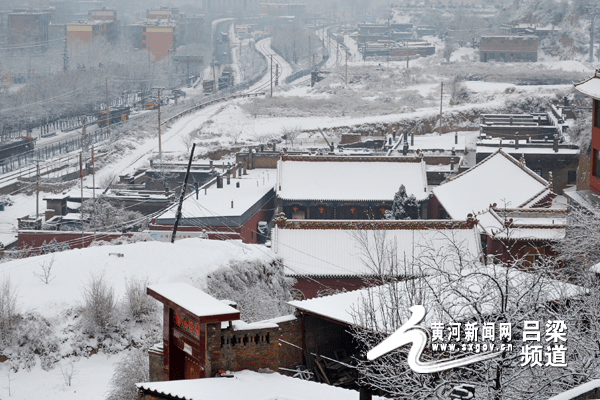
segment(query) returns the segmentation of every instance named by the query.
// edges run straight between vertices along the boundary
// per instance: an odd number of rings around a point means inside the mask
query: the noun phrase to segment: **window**
[[[595,100],[593,101],[594,107],[594,125],[596,128],[600,128],[600,102],[599,100]]]
[[[594,148],[593,153],[593,161],[592,170],[593,176],[598,177],[600,177],[600,151]]]
[[[576,175],[576,171],[568,171],[568,180],[567,184],[575,184],[576,182],[577,177]]]
[[[146,32],[146,27],[143,27],[142,30],[144,32]]]
[[[491,39],[487,39],[487,43],[490,44],[492,43],[492,40]]]

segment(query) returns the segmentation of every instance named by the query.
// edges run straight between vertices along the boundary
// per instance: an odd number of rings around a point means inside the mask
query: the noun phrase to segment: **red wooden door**
[[[186,355],[184,363],[184,379],[197,379],[205,377],[205,371],[204,367],[200,365],[197,361]]]

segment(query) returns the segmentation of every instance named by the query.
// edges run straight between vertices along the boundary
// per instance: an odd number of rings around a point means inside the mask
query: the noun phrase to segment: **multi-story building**
[[[37,43],[48,43],[48,27],[50,23],[50,12],[28,9],[26,10],[15,10],[8,15],[9,45],[15,45]]]
[[[595,208],[600,206],[600,68],[592,77],[575,85],[575,90],[593,100],[591,143],[589,178],[589,189],[577,191],[567,194],[571,203],[575,203],[583,206]]]
[[[180,22],[185,15],[186,14],[180,14],[178,8],[172,8],[163,6],[163,7],[152,9],[148,9],[146,14],[146,18],[150,20],[170,20]]]
[[[260,8],[260,0],[205,0],[202,2],[203,6],[203,12],[207,14],[236,15],[242,13],[246,16],[259,14]]]
[[[524,36],[508,35],[495,35],[491,36],[482,36],[480,44],[480,62],[494,61],[515,62],[519,61],[524,62],[536,62],[538,58],[538,37],[529,35]]]
[[[104,21],[102,20],[111,21],[117,21],[117,11],[114,9],[110,9],[104,8],[102,9],[90,10],[89,13],[89,18],[90,20],[99,21]]]
[[[151,61],[158,61],[173,54],[177,47],[178,43],[178,29],[177,22],[173,20],[147,20],[140,25],[141,45],[141,49],[147,49],[151,56]]]
[[[104,20],[99,21],[95,20],[88,20],[84,21],[80,21],[75,23],[66,24],[67,41],[68,45],[87,43],[97,38],[103,37],[110,41],[116,40],[117,29],[116,28],[116,21]]]

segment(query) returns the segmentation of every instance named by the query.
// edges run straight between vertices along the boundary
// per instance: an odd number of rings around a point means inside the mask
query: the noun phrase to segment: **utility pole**
[[[190,156],[185,177],[180,196],[180,198],[173,230],[171,239],[171,243],[174,243],[178,227],[179,222],[181,218],[182,212],[182,206],[186,192],[188,179],[192,162],[192,160],[196,144],[194,143],[192,147]]]
[[[80,177],[81,193],[81,201],[80,212],[81,222],[82,242],[82,248],[84,248],[84,226],[83,209],[84,204],[83,185],[83,152],[80,152],[79,158],[80,174],[79,172]]]
[[[389,64],[391,52],[391,31],[390,24],[390,20],[388,17],[388,51],[387,66],[389,69]]]
[[[592,63],[594,58],[593,52],[594,48],[594,35],[595,15],[595,6],[593,11],[590,13],[591,17],[590,31],[590,35],[589,56],[589,62]]]
[[[95,241],[96,229],[96,213],[95,192],[95,174],[94,153],[94,147],[92,144],[91,157],[92,176],[93,178],[93,223],[94,235],[94,239]]]
[[[217,82],[215,68],[215,62],[214,57],[212,63],[213,81],[213,94],[216,93],[217,89]]]
[[[36,222],[39,217],[39,183],[40,175],[39,164],[39,160],[37,160],[36,171]]]
[[[347,86],[348,80],[348,50],[346,50],[345,74],[345,83]]]
[[[270,85],[271,83],[271,99],[273,96],[273,57],[272,55],[270,56],[271,60],[271,75],[270,73],[271,80]]]
[[[68,63],[69,59],[67,51],[67,39],[65,38],[64,46],[63,59],[63,70],[65,73],[68,69]]]
[[[311,59],[311,37],[309,32],[308,37],[308,53],[309,63]],[[312,65],[311,66],[312,68]]]
[[[162,157],[161,138],[161,101],[160,94],[161,88],[158,88],[158,142],[159,154],[159,158],[162,162]]]
[[[440,107],[440,114],[439,131],[439,135],[443,134],[442,133],[442,115],[443,97],[443,81],[441,84],[441,88]]]
[[[106,96],[106,121],[107,133],[110,133],[110,127],[109,129],[110,121],[110,112],[109,108],[108,89],[107,78],[105,78]]]

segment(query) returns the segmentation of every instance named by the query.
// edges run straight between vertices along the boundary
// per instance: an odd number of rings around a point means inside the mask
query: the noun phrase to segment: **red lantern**
[[[319,210],[321,214],[324,212],[324,207],[319,207]]]
[[[353,207],[351,208],[350,209],[351,213],[354,214],[354,213],[356,210],[357,209]]]

